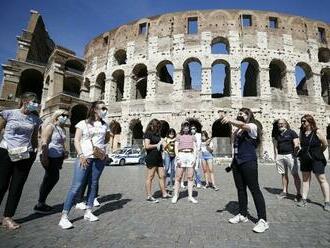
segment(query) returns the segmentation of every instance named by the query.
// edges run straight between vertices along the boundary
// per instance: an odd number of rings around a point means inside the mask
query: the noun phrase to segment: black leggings
[[[59,179],[59,171],[62,167],[63,161],[63,157],[59,158],[48,158],[49,160],[49,164],[45,169],[45,174],[42,182],[40,186],[39,194],[39,198],[38,202],[41,203],[45,203],[48,196],[51,191],[57,183]]]
[[[18,204],[20,200],[23,189],[31,168],[33,164],[37,154],[30,152],[30,158],[14,162],[11,161],[8,155],[8,151],[6,149],[0,148],[0,204],[1,204],[4,196],[8,189],[8,195],[6,204],[4,212],[4,217],[13,217],[16,211]]]
[[[232,166],[234,179],[237,190],[238,195],[239,209],[239,213],[244,216],[247,216],[247,207],[248,201],[246,188],[248,187],[252,195],[257,211],[258,219],[264,219],[266,222],[266,212],[265,201],[262,193],[259,186],[258,181],[258,168],[257,161],[249,161],[242,164],[238,165],[234,159]]]

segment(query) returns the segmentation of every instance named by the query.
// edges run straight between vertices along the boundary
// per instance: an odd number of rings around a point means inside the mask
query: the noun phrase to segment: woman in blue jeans
[[[87,179],[91,190],[87,196],[87,209],[85,210],[84,219],[93,222],[99,219],[92,213],[92,209],[98,183],[100,177],[105,165],[105,147],[110,138],[110,131],[109,127],[103,119],[107,116],[107,109],[103,101],[97,101],[93,102],[86,119],[79,122],[76,126],[76,131],[74,141],[75,148],[78,154],[78,158],[74,165],[74,172],[72,184],[66,198],[59,226],[63,229],[68,229],[74,227],[68,218],[68,214],[74,203],[74,200],[86,176],[88,175]],[[98,154],[95,153],[93,147],[99,148]]]
[[[175,147],[176,135],[176,131],[172,128],[170,128],[165,139],[166,146],[164,148],[164,159],[165,171],[166,177],[168,173],[170,176],[169,186],[172,188],[173,186],[173,179],[175,179]]]

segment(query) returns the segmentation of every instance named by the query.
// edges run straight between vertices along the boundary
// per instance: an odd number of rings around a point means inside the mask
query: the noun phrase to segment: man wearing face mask
[[[256,149],[260,141],[260,130],[257,126],[253,113],[249,108],[241,108],[237,116],[236,120],[232,119],[220,112],[220,120],[222,124],[230,124],[238,129],[236,129],[233,134],[234,142],[234,151],[233,160],[231,166],[238,195],[239,209],[239,214],[228,220],[230,223],[235,224],[249,221],[248,220],[247,216],[248,212],[247,207],[248,201],[247,196],[247,187],[251,191],[256,208],[258,217],[258,223],[254,226],[253,231],[260,234],[269,228],[266,217],[266,210],[265,201],[258,182],[258,167]]]
[[[299,175],[299,167],[297,159],[294,155],[295,151],[299,150],[299,139],[297,134],[294,130],[290,129],[288,122],[284,119],[277,120],[278,132],[273,138],[275,159],[277,167],[278,173],[282,175],[282,181],[283,191],[279,194],[278,198],[281,199],[286,198],[288,193],[288,185],[289,181],[288,174],[288,169],[293,176],[295,185],[297,193],[295,200],[300,202],[301,198],[301,192],[300,194],[301,185],[301,181]]]
[[[50,121],[43,127],[42,132],[42,140],[41,138],[42,145],[41,147],[42,151],[41,158],[41,162],[45,170],[45,174],[42,182],[40,186],[38,203],[35,205],[34,210],[36,213],[47,214],[53,212],[54,208],[46,204],[46,200],[49,194],[59,180],[59,172],[62,167],[64,159],[68,157],[68,153],[65,148],[66,133],[64,128],[69,116],[68,110],[60,109],[54,112],[52,116]]]
[[[0,205],[7,190],[8,190],[8,197],[4,212],[4,217],[2,221],[3,226],[11,230],[21,227],[12,218],[14,215],[20,199],[23,189],[25,183],[33,163],[36,157],[36,151],[38,144],[38,128],[42,122],[38,116],[34,113],[39,110],[39,106],[36,93],[26,92],[20,96],[21,101],[19,109],[7,110],[3,110],[0,114],[0,132],[4,130],[4,134],[0,144]]]

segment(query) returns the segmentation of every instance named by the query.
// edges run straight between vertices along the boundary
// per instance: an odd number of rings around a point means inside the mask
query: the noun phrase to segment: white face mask
[[[27,102],[26,109],[31,112],[36,111],[38,111],[39,107],[39,104],[32,101],[31,100],[28,104]]]
[[[99,113],[98,113],[101,119],[105,119],[107,115],[108,111],[106,110],[100,110]]]
[[[67,120],[67,117],[66,116],[62,116],[62,115],[58,117],[58,120],[60,124],[65,124]]]

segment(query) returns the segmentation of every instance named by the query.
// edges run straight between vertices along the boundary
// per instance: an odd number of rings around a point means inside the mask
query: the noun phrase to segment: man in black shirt
[[[278,198],[281,199],[287,197],[289,180],[288,175],[288,171],[289,169],[293,177],[297,192],[296,200],[300,202],[301,196],[300,192],[301,186],[301,181],[299,175],[299,167],[297,158],[294,156],[295,150],[299,148],[299,139],[297,133],[291,129],[288,123],[285,119],[279,119],[277,123],[278,127],[278,132],[274,133],[273,136],[274,149],[275,159],[277,167],[278,173],[282,175],[282,181],[283,191],[279,194]]]

